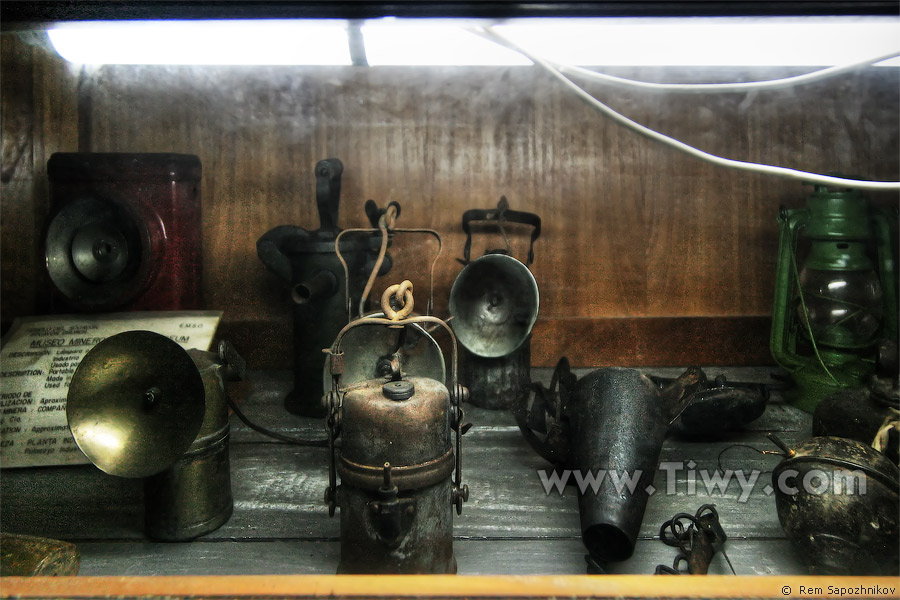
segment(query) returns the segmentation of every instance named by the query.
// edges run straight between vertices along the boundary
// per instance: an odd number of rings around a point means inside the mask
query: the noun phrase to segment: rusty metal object
[[[80,563],[80,552],[74,544],[53,539],[3,532],[0,536],[0,576],[7,577],[36,576],[73,576],[78,574]]]
[[[610,477],[603,477],[596,494],[590,487],[578,497],[583,542],[597,563],[624,560],[631,557],[649,496],[647,490],[654,478],[663,441],[671,425],[688,404],[692,396],[707,379],[701,369],[692,367],[662,390],[648,377],[633,369],[605,368],[597,370],[578,380],[569,372],[567,359],[562,359],[557,367],[549,393],[539,392],[533,395],[530,408],[524,401],[513,408],[517,423],[530,444],[559,469],[577,470],[584,476],[612,472],[635,483],[626,490],[618,490]],[[561,383],[558,395],[554,388]]]
[[[571,432],[569,466],[583,472],[614,471],[639,477],[634,491],[623,498],[609,479],[605,480],[597,494],[590,493],[579,494],[579,506],[583,541],[591,554],[601,560],[624,560],[631,556],[649,496],[647,490],[654,478],[663,441],[672,422],[687,404],[691,395],[705,378],[700,369],[692,368],[663,390],[659,390],[649,378],[632,369],[606,368],[590,373],[579,381],[571,397],[572,404],[569,409]]]
[[[846,438],[873,445],[880,434],[884,439],[880,441],[880,450],[897,465],[900,460],[898,449],[900,445],[900,429],[889,426],[900,418],[900,397],[898,391],[896,378],[874,376],[868,386],[840,390],[828,396],[819,403],[813,415],[813,433],[817,436],[832,436]]]
[[[518,399],[527,397],[531,386],[530,371],[530,349],[531,335],[515,350],[504,356],[493,358],[483,357],[464,349],[461,370],[464,385],[470,390],[470,403],[479,407],[495,410],[509,409]]]
[[[365,315],[365,306],[376,278],[386,272],[383,266],[388,259],[386,251],[394,234],[423,234],[433,237],[437,242],[437,250],[432,259],[430,267],[429,294],[425,314],[430,315],[433,309],[434,275],[435,268],[442,251],[442,239],[435,230],[420,228],[395,228],[394,224],[400,212],[400,204],[392,201],[385,209],[378,209],[371,200],[366,203],[367,214],[375,227],[371,229],[348,229],[339,233],[334,243],[335,253],[344,270],[345,289],[350,290],[350,267],[342,252],[342,238],[347,235],[356,235],[363,234],[380,235],[381,241],[380,248],[359,301],[357,318]],[[351,296],[347,294],[345,299],[347,311],[347,322],[352,321],[354,315]],[[397,301],[402,303],[405,299],[405,292],[398,295]]]
[[[342,367],[342,384],[346,385],[390,374],[398,361],[402,362],[404,374],[446,381],[446,372],[441,348],[424,327],[415,324],[401,327],[379,328],[359,327],[349,331],[343,343],[355,349]],[[414,307],[411,282],[406,281],[385,291],[381,300],[382,312],[364,314],[365,305],[386,256],[389,240],[397,234],[426,234],[437,240],[437,249],[431,263],[429,293],[425,314],[432,314],[434,270],[442,251],[442,239],[435,230],[399,228],[394,227],[401,206],[392,201],[386,208],[377,212],[377,229],[347,229],[338,234],[334,244],[335,253],[344,270],[345,288],[349,289],[350,276],[349,265],[341,253],[342,239],[345,235],[376,234],[381,235],[381,245],[364,290],[359,299],[358,316],[397,320],[399,314],[394,308],[395,304],[407,316],[411,315]],[[323,390],[331,387],[331,365],[326,364],[323,371],[324,381]],[[353,300],[348,294],[345,299],[348,323],[354,317]],[[366,204],[371,217],[375,216],[374,204]]]
[[[410,325],[398,330],[389,328],[359,327],[349,331],[345,337],[344,344],[354,349],[352,354],[343,356],[343,383],[347,385],[387,375],[395,368],[392,364],[396,362],[401,365],[404,373],[411,376],[418,376],[442,381],[446,381],[446,369],[441,349],[437,341],[420,325]],[[326,390],[330,388],[332,375],[328,364],[323,368],[323,385]],[[384,318],[384,313],[374,313],[365,317]]]
[[[721,437],[731,431],[740,429],[761,416],[765,410],[769,397],[769,385],[760,383],[729,382],[725,376],[721,374],[712,379],[704,381],[693,395],[691,401],[672,424],[672,433],[684,436],[697,437]],[[671,383],[673,379],[650,376],[661,388]]]
[[[787,457],[773,470],[772,479],[779,519],[788,538],[813,575],[897,575],[900,557],[900,528],[898,524],[900,509],[900,470],[882,454],[866,444],[847,439],[834,437],[814,437],[792,448],[779,442]]]
[[[705,575],[715,554],[720,551],[734,574],[734,569],[725,552],[724,547],[727,537],[721,525],[714,505],[707,504],[700,507],[694,515],[687,513],[678,513],[661,525],[659,536],[662,542],[679,549],[680,553],[674,560],[672,567],[658,565],[654,574],[682,574]],[[680,567],[683,563],[685,570]]]
[[[452,548],[452,509],[455,503],[458,513],[469,489],[461,481],[461,451],[463,387],[457,385],[456,340],[447,324],[431,316],[403,317],[412,309],[411,284],[406,283],[388,288],[382,298],[382,310],[395,318],[366,317],[349,323],[337,336],[329,351],[333,386],[329,397],[330,412],[327,422],[331,444],[329,478],[326,500],[331,516],[339,506],[341,514],[341,558],[338,573],[456,573],[456,562]],[[427,324],[442,326],[450,336],[453,349],[449,386],[430,378],[403,376],[399,355],[393,355],[398,363],[382,376],[345,385],[343,381],[344,361],[341,345],[351,332],[363,326],[398,328]],[[342,442],[339,457],[334,443],[339,436]],[[450,433],[455,432],[455,453]]]
[[[69,390],[67,416],[75,441],[93,463],[106,472],[116,476],[144,478],[145,531],[150,538],[167,541],[186,541],[213,531],[230,519],[233,505],[231,490],[228,446],[229,424],[225,381],[243,379],[245,372],[245,362],[227,342],[220,342],[217,354],[196,350],[186,351],[166,337],[147,331],[132,331],[113,336],[102,341],[86,354],[73,375]]]

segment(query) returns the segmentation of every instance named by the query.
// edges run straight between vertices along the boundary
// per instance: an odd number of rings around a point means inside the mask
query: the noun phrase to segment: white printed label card
[[[71,377],[84,355],[103,339],[125,331],[146,330],[166,336],[186,348],[209,349],[222,315],[221,311],[166,311],[101,314],[95,315],[54,315],[22,318],[15,320],[0,349],[0,468],[85,464],[90,462],[78,448],[69,430],[66,415],[66,400]]]

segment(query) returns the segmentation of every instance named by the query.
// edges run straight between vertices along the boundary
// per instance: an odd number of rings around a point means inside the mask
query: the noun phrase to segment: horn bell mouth
[[[537,319],[539,308],[539,294],[537,284],[531,271],[516,258],[503,254],[488,254],[469,263],[460,273],[454,282],[450,292],[449,311],[453,319],[451,323],[459,342],[473,354],[488,358],[496,358],[505,356],[516,350],[528,338]]]

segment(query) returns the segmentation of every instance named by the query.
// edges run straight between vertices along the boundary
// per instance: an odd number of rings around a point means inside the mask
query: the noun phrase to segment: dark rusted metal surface
[[[345,363],[342,368],[342,381],[347,385],[390,374],[393,368],[392,364],[397,361],[397,369],[402,364],[403,373],[410,376],[417,376],[442,381],[446,381],[446,372],[443,356],[440,347],[434,338],[421,326],[413,325],[399,329],[362,327],[351,330],[345,340],[345,344],[354,350],[349,354],[341,355]],[[327,365],[323,371],[323,387],[329,390],[332,374],[331,365]],[[373,317],[384,318],[384,313],[372,313]]]
[[[462,372],[463,381],[470,392],[470,403],[481,408],[505,409],[526,396],[530,385],[530,347],[531,333],[539,312],[539,291],[534,277],[528,267],[534,260],[534,244],[541,232],[541,219],[536,214],[510,210],[505,196],[500,199],[496,209],[470,209],[463,214],[462,229],[467,234],[461,263],[465,266],[453,283],[450,294],[449,311],[453,318],[453,328],[465,350]],[[474,261],[470,261],[472,231],[471,226],[474,221],[487,221],[502,234],[506,248],[490,251]],[[512,256],[512,248],[505,227],[508,223],[529,225],[532,229],[526,263],[522,263]]]
[[[371,508],[372,503],[383,501],[378,491],[366,490],[343,484],[338,489],[337,499],[341,514],[341,555],[337,573],[354,574],[372,573],[395,574],[411,574],[422,573],[445,574],[456,573],[457,567],[452,541],[451,479],[447,478],[438,484],[400,493],[399,499],[405,502],[399,534],[391,541],[381,538],[380,531],[385,517]]]
[[[786,459],[775,468],[772,474],[778,516],[787,536],[813,575],[897,575],[900,556],[900,539],[898,494],[900,490],[900,472],[895,464],[866,444],[838,437],[814,437],[788,450]]]
[[[452,552],[451,474],[454,469],[454,455],[451,440],[449,393],[442,382],[416,377],[392,382],[387,378],[367,381],[350,387],[343,396],[340,413],[342,447],[336,467],[342,483],[337,490],[337,502],[341,512],[341,561],[338,573],[455,573],[456,565]],[[409,384],[409,396],[392,398],[384,388],[392,384]],[[384,470],[388,465],[391,471],[391,487],[384,480]],[[386,488],[393,489],[393,500],[386,496]]]
[[[679,435],[698,437],[721,437],[732,431],[741,429],[747,424],[759,418],[765,410],[769,397],[769,385],[759,383],[729,382],[724,375],[719,375],[713,380],[705,380],[693,395],[690,402],[678,416],[672,425],[672,432]],[[671,379],[652,377],[655,382],[662,387],[671,383]]]
[[[841,390],[830,395],[820,402],[813,415],[813,433],[817,436],[832,436],[851,439],[871,445],[879,432],[883,432],[884,442],[882,451],[896,464],[898,463],[898,446],[900,446],[900,430],[896,427],[888,427],[891,421],[896,422],[900,416],[900,399],[897,394],[897,379],[875,376],[869,386]]]
[[[257,241],[257,253],[264,265],[290,285],[293,309],[293,354],[295,385],[284,401],[286,409],[295,414],[318,417],[326,416],[326,408],[322,403],[323,390],[321,377],[325,359],[321,349],[328,347],[348,320],[344,297],[359,298],[371,267],[368,263],[379,240],[371,236],[348,236],[341,240],[341,250],[347,262],[348,277],[345,282],[344,268],[335,252],[335,240],[341,231],[337,225],[343,165],[338,158],[330,158],[316,163],[316,200],[320,221],[320,229],[309,230],[293,225],[279,226],[267,232]]]
[[[80,553],[75,545],[67,542],[40,537],[3,532],[0,536],[0,576],[73,576],[78,574],[80,562]]]
[[[599,563],[624,560],[631,556],[649,496],[648,489],[655,475],[663,441],[673,422],[688,404],[692,395],[707,380],[700,368],[692,367],[662,390],[648,377],[633,369],[607,368],[596,370],[577,381],[568,369],[568,362],[564,357],[558,364],[549,393],[537,387],[530,409],[523,402],[515,407],[516,420],[525,437],[540,454],[560,468],[578,471],[582,477],[613,473],[619,482],[623,476],[634,482],[627,490],[617,490],[612,477],[604,476],[596,490],[589,486],[578,494],[582,539],[590,554]]]
[[[517,349],[505,356],[494,358],[483,357],[464,349],[461,364],[461,378],[470,393],[469,403],[482,408],[493,409],[508,409],[521,398],[526,398],[531,387],[530,368],[531,335]]]
[[[703,575],[707,574],[714,555],[718,552],[722,552],[733,574],[734,569],[723,548],[727,538],[714,505],[707,504],[700,507],[694,515],[686,513],[678,513],[664,523],[660,528],[659,536],[661,541],[670,546],[678,548],[680,552],[673,561],[672,567],[658,564],[655,574],[684,574]],[[686,570],[682,570],[681,565],[685,565]]]
[[[382,393],[385,380],[370,380],[349,388],[344,396],[341,408],[342,446],[337,468],[343,482],[348,482],[344,475],[349,475],[355,485],[376,489],[381,485],[381,468],[385,462],[391,462],[394,481],[401,489],[435,483],[425,474],[432,473],[438,480],[448,477],[453,469],[453,456],[450,434],[449,394],[443,383],[429,379],[413,377],[405,380],[414,384],[415,394],[404,400],[392,400]]]
[[[596,494],[591,489],[579,494],[579,506],[583,541],[591,554],[602,561],[623,560],[631,556],[649,496],[647,490],[655,476],[662,444],[671,423],[686,405],[691,395],[705,378],[699,369],[692,368],[663,390],[659,390],[649,378],[632,369],[607,368],[595,371],[580,380],[573,392],[568,410],[571,430],[568,467],[586,472],[611,471],[638,478],[633,492],[624,494],[615,489],[610,477],[605,478]]]
[[[331,347],[332,389],[328,396],[330,412],[327,422],[331,440],[329,482],[325,497],[331,515],[338,506],[341,512],[341,558],[338,573],[456,573],[456,563],[452,547],[452,508],[455,503],[458,511],[469,490],[461,483],[460,442],[462,414],[458,406],[466,392],[457,383],[456,340],[444,322],[429,316],[404,318],[412,310],[411,284],[405,283],[387,289],[382,298],[382,310],[392,318],[368,317],[351,322],[339,333]],[[341,342],[354,330],[361,327],[402,328],[427,323],[442,325],[451,337],[453,352],[448,389],[443,382],[423,377],[403,377],[401,356],[395,353],[392,367],[385,376],[343,386]],[[336,458],[334,441],[341,436],[340,456]],[[396,310],[389,305],[392,297],[403,302]],[[451,430],[456,434],[456,453],[451,438]],[[456,480],[450,478],[455,470]]]

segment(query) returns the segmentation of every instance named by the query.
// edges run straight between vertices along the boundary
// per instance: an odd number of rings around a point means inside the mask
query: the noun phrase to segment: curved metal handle
[[[343,163],[338,158],[330,158],[319,161],[315,166],[316,188],[316,200],[321,230],[338,231],[337,223],[339,210],[341,187],[341,178],[343,170]]]
[[[261,236],[257,242],[257,254],[261,261],[267,268],[289,283],[292,279],[292,267],[290,259],[285,255],[282,249],[287,240],[308,237],[309,233],[301,227],[293,225],[282,225],[274,228]]]
[[[430,323],[443,327],[450,337],[452,350],[451,367],[448,389],[455,402],[455,397],[460,395],[458,388],[458,348],[456,338],[451,328],[442,320],[433,316],[415,316],[397,320],[379,317],[367,317],[357,319],[347,324],[338,334],[332,346],[325,350],[331,357],[329,368],[333,376],[332,392],[337,392],[341,389],[342,361],[341,343],[344,336],[352,329],[359,326],[372,326],[377,325],[395,327],[417,324]]]
[[[376,216],[378,220],[378,227],[370,229],[366,228],[348,229],[341,232],[335,239],[335,251],[344,270],[345,278],[345,300],[348,316],[348,322],[353,320],[349,281],[350,277],[348,265],[340,250],[340,240],[345,234],[354,233],[381,233],[383,237],[382,242],[382,249],[379,254],[381,258],[387,247],[387,236],[397,233],[424,234],[431,235],[437,240],[438,246],[430,267],[429,297],[426,306],[426,314],[430,315],[433,309],[434,285],[434,273],[437,262],[442,252],[442,240],[437,231],[431,229],[417,228],[392,228],[393,222],[401,212],[399,203],[392,201],[386,209],[380,211],[377,215],[369,209],[369,205],[367,201],[366,209],[370,219]],[[379,269],[379,264],[377,260],[366,287],[370,290]],[[368,294],[364,292],[360,300],[359,313],[358,317],[362,317],[363,307]],[[391,211],[391,207],[396,207],[395,211]]]
[[[470,262],[470,256],[472,236],[470,224],[474,221],[489,221],[496,222],[503,233],[503,223],[518,223],[532,226],[533,230],[531,236],[526,265],[530,266],[534,260],[534,244],[541,234],[541,219],[537,214],[520,211],[509,210],[507,199],[503,196],[495,209],[471,209],[464,212],[462,220],[462,228],[466,236],[463,254],[464,258],[460,261],[464,266]]]

